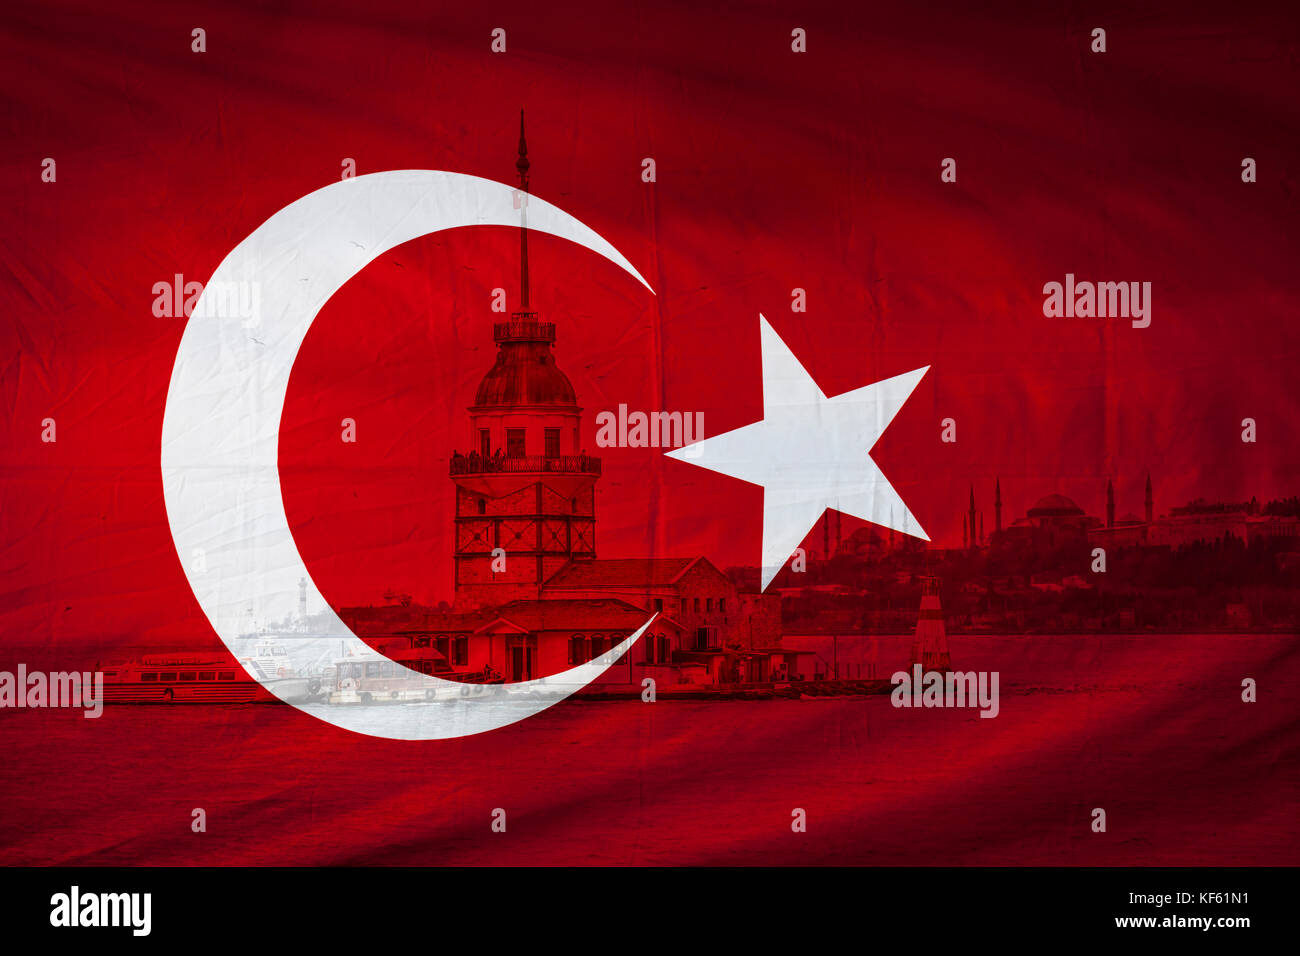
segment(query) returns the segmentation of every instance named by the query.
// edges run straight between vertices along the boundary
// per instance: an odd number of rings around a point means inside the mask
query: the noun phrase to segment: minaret
[[[569,378],[558,368],[554,355],[555,323],[538,321],[538,313],[531,310],[526,215],[530,171],[522,114],[516,168],[519,178],[521,218],[520,309],[492,327],[497,358],[480,383],[469,411],[469,455],[453,454],[449,473],[456,486],[455,588],[457,609],[499,605],[515,599],[539,599],[543,585],[569,561],[595,558],[594,486],[601,472],[601,459],[588,455],[580,443],[581,409]]]
[[[969,510],[969,524],[970,548],[976,547],[976,510],[975,501],[973,493],[973,483],[970,487]]]
[[[1111,528],[1115,526],[1115,498],[1112,480],[1108,479],[1107,486],[1106,527]]]
[[[1000,490],[1000,479],[997,479],[995,485],[995,534],[1000,533],[1002,529],[1002,502]]]
[[[298,585],[299,591],[299,620],[305,623],[307,616],[307,582],[305,578],[301,578]]]
[[[1146,522],[1149,526],[1153,521],[1153,495],[1150,474],[1148,473],[1146,481],[1145,494],[1145,512]]]

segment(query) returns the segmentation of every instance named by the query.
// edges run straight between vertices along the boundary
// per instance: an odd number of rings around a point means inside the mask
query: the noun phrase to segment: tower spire
[[[526,213],[529,185],[529,173],[530,165],[527,155],[524,122],[524,112],[521,108],[520,117],[520,133],[516,166],[519,181],[521,220],[520,244],[521,254],[521,299],[523,312],[528,312],[530,308],[528,251]]]

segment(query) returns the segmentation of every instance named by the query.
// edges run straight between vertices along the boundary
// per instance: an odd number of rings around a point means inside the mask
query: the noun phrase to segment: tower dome
[[[509,321],[494,325],[494,336],[498,349],[495,363],[487,372],[478,387],[475,399],[475,408],[545,406],[567,406],[577,408],[576,393],[568,377],[556,364],[551,348],[555,338],[555,324],[535,321],[535,314],[518,313]]]

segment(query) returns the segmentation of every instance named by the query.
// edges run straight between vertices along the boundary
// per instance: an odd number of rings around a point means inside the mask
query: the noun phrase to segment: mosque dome
[[[1055,517],[1070,517],[1083,516],[1084,512],[1074,501],[1067,497],[1059,494],[1050,494],[1038,500],[1027,512],[1028,516],[1032,518]]]

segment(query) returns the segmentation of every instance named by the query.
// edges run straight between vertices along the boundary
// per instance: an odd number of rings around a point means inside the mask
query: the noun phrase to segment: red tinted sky
[[[969,481],[988,514],[995,475],[1012,516],[1054,489],[1099,512],[1106,476],[1116,477],[1120,511],[1138,510],[1148,469],[1162,510],[1195,496],[1266,497],[1299,491],[1293,275],[1296,253],[1296,19],[1256,7],[1072,12],[1030,4],[997,12],[769,5],[710,11],[693,4],[607,11],[501,3],[488,12],[384,9],[384,4],[281,4],[272,12],[206,4],[157,11],[129,2],[112,8],[72,4],[6,10],[0,76],[7,94],[0,321],[4,342],[3,620],[16,636],[92,637],[204,631],[170,544],[158,473],[158,434],[181,321],[152,316],[152,285],[177,273],[202,281],[234,245],[284,204],[337,179],[345,156],[363,172],[422,166],[510,180],[519,107],[527,108],[534,189],[608,237],[650,281],[653,297],[608,263],[556,239],[535,241],[535,304],[560,327],[557,355],[589,413],[618,405],[703,411],[711,434],[761,415],[757,313],[765,313],[829,394],[927,364],[932,370],[876,449],[882,465],[937,543],[958,542]],[[389,586],[431,599],[446,596],[450,578],[449,447],[464,444],[464,407],[490,357],[490,289],[515,286],[515,237],[486,228],[417,241],[381,258],[334,297],[311,331],[292,380],[281,441],[287,505],[300,546],[332,602],[371,601]],[[706,553],[720,565],[757,562],[761,492],[646,450],[609,450],[598,503],[602,555]],[[1153,325],[1043,318],[1041,286],[1070,272],[1089,279],[1151,281]],[[359,443],[338,442],[340,418],[358,419]],[[1092,26],[1108,29],[1108,53],[1087,51]],[[958,420],[958,444],[939,443],[940,418]],[[1244,416],[1259,420],[1258,444],[1238,440]],[[45,416],[58,419],[58,444],[38,441]],[[1259,183],[1240,182],[1242,157],[1258,160]],[[808,313],[790,313],[790,289],[807,289]],[[792,27],[808,30],[808,54],[790,52]],[[489,52],[489,32],[507,28],[508,53]],[[939,162],[957,158],[958,183],[940,183]],[[39,182],[40,161],[57,158],[58,183]],[[189,52],[192,27],[207,29],[208,52]],[[658,182],[640,181],[642,158],[656,159]]]

